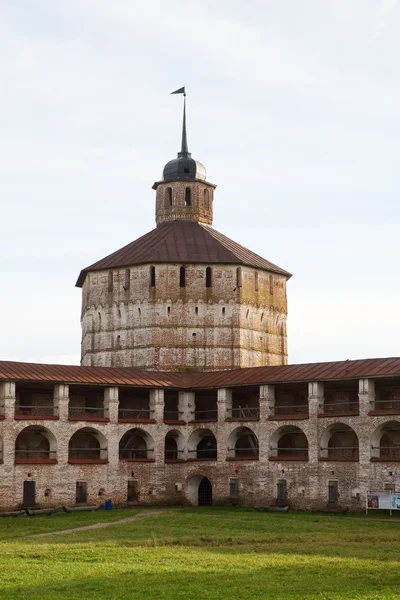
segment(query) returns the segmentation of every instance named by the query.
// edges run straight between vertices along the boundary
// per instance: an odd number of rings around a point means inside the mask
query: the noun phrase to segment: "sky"
[[[290,363],[313,362],[399,355],[400,163],[400,3],[396,0],[205,0],[201,2],[150,0],[0,0],[0,276],[0,360],[80,364],[80,289],[74,286],[80,270],[154,228],[155,197],[151,185],[160,178],[164,164],[179,151],[182,98],[168,94],[183,85],[187,90],[189,151],[207,167],[208,180],[218,185],[215,196],[214,228],[294,274],[288,285],[288,346]]]

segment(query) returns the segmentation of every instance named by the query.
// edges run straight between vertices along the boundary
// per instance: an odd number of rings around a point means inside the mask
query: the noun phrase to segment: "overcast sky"
[[[215,198],[214,228],[294,274],[288,285],[289,313],[289,363],[399,355],[400,246],[399,242],[400,140],[400,2],[393,0],[229,0],[193,2],[186,0],[0,0],[0,215],[1,292],[0,297],[0,359],[28,361],[80,363],[80,289],[73,287],[81,269],[154,228],[155,196],[151,186],[160,176],[164,164],[180,150],[181,98],[168,93],[183,85],[187,87],[189,148],[195,158],[206,164],[208,180],[218,185]]]

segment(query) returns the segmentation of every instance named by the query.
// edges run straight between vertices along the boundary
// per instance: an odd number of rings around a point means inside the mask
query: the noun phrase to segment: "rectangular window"
[[[113,272],[111,271],[109,271],[108,276],[108,292],[112,292],[113,290]]]
[[[156,283],[156,270],[154,266],[151,266],[150,269],[150,285],[151,287],[155,287]]]
[[[206,270],[206,288],[211,288],[212,286],[212,271],[211,267],[207,267]]]
[[[273,278],[271,274],[269,277],[269,286],[270,290],[269,288],[270,295],[273,295],[274,291],[273,286]]]
[[[259,275],[257,271],[255,273],[255,291],[259,291]]]
[[[128,291],[130,288],[130,269],[125,269],[125,274],[124,287],[125,291]]]
[[[237,501],[239,498],[239,479],[237,478],[234,478],[230,479],[230,500],[233,501]]]
[[[240,267],[238,267],[236,271],[236,287],[238,288],[242,287],[242,268]]]
[[[186,286],[186,271],[184,266],[180,267],[180,287],[183,288]]]
[[[83,481],[77,481],[76,484],[76,504],[86,504],[87,502],[87,483]]]

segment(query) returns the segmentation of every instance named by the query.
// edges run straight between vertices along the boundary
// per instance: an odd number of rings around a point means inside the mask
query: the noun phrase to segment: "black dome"
[[[181,154],[186,154],[186,156],[179,156],[166,164],[163,171],[163,181],[184,180],[199,180],[206,181],[206,170],[203,164],[191,158],[189,153],[178,153]]]

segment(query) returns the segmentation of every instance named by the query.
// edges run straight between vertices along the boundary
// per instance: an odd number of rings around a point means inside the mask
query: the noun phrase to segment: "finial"
[[[187,134],[186,123],[186,97],[185,86],[175,91],[170,94],[183,94],[184,98],[183,117],[182,135],[181,150],[178,154],[178,158],[190,158],[191,156],[188,150]]]

